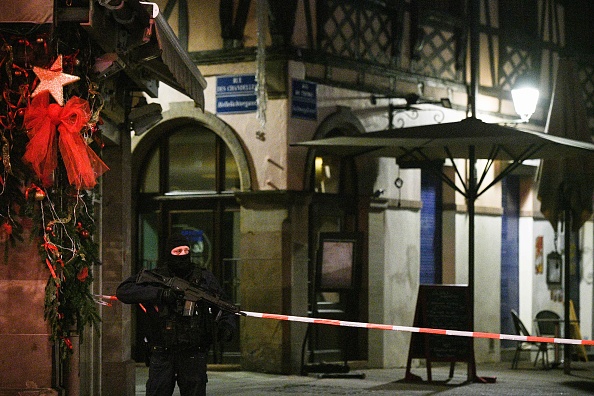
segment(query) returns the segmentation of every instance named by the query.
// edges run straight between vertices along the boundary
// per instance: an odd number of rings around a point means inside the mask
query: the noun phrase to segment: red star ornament
[[[59,55],[53,64],[49,69],[45,69],[34,66],[33,70],[40,80],[39,84],[31,95],[33,97],[42,92],[49,91],[49,92],[60,106],[64,106],[63,87],[66,85],[78,81],[81,77],[67,74],[62,72],[62,55]]]

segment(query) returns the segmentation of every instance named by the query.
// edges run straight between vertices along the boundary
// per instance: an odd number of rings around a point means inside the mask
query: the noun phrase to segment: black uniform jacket
[[[184,301],[180,299],[176,303],[166,304],[161,301],[161,296],[164,286],[157,283],[136,283],[137,275],[133,275],[120,284],[116,291],[116,296],[121,302],[129,304],[140,304],[146,311],[148,322],[146,330],[147,341],[151,347],[164,347],[174,349],[196,348],[208,349],[212,343],[213,339],[215,320],[218,316],[216,326],[225,326],[235,333],[237,326],[237,319],[234,314],[219,310],[219,308],[212,306],[201,300],[196,305],[195,315],[189,316],[182,315]],[[197,269],[184,279],[215,295],[224,297],[223,290],[215,277],[210,271],[203,269]],[[165,265],[153,271],[167,277],[174,276]]]

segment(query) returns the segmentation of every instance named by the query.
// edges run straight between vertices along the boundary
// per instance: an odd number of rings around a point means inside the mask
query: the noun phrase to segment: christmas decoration
[[[52,186],[51,176],[57,166],[56,127],[59,132],[59,148],[67,171],[69,183],[79,188],[89,189],[95,186],[97,177],[104,173],[108,168],[85,142],[80,132],[85,125],[89,122],[91,115],[88,102],[77,97],[71,98],[64,107],[49,103],[49,96],[48,92],[43,92],[33,100],[31,104],[26,110],[24,120],[25,126],[29,132],[30,139],[23,160],[30,164],[44,186]]]
[[[266,21],[269,14],[268,6],[268,2],[263,0],[257,0],[257,42],[256,65],[256,79],[257,83],[256,87],[257,101],[257,112],[256,116],[260,123],[260,130],[256,134],[257,138],[263,141],[265,140],[266,118],[266,113],[268,100],[268,96],[266,88],[266,36],[265,32],[267,31]]]
[[[97,324],[100,320],[96,307],[96,303],[89,286],[93,280],[92,267],[99,264],[99,249],[90,236],[95,230],[95,221],[93,217],[92,194],[87,191],[82,191],[71,200],[65,197],[69,191],[64,190],[60,191],[55,190],[48,193],[48,197],[57,195],[71,202],[67,206],[60,208],[54,205],[49,199],[39,204],[35,211],[34,217],[43,227],[43,242],[41,246],[41,252],[50,273],[46,287],[45,308],[45,317],[51,328],[52,340],[60,346],[61,358],[66,358],[71,350],[70,337],[72,333],[81,334],[85,326]],[[51,221],[45,217],[46,213],[54,211]],[[79,227],[87,233],[87,237],[82,237]]]
[[[95,299],[90,291],[93,280],[93,269],[99,265],[99,247],[94,239],[96,223],[94,212],[95,187],[99,178],[108,168],[90,146],[101,148],[100,112],[103,104],[98,85],[93,79],[93,61],[101,51],[93,46],[83,30],[75,24],[64,24],[57,28],[51,25],[38,25],[25,30],[0,30],[0,196],[0,246],[4,246],[6,266],[8,250],[21,240],[24,227],[32,229],[31,236],[39,240],[41,261],[30,265],[39,265],[48,271],[45,293],[44,316],[50,328],[50,338],[58,347],[61,360],[67,359],[73,347],[70,337],[79,334],[82,342],[86,327],[91,326],[98,330],[99,316]]]
[[[40,192],[36,192],[34,197],[36,201],[41,201],[46,198],[44,197],[46,196],[44,192],[42,191],[38,191]]]
[[[64,106],[63,89],[65,85],[78,81],[80,77],[67,74],[62,72],[62,66],[63,60],[62,55],[60,55],[49,69],[45,69],[38,67],[33,67],[33,72],[39,77],[40,82],[31,95],[31,97],[35,97],[38,93],[49,92],[60,106]]]

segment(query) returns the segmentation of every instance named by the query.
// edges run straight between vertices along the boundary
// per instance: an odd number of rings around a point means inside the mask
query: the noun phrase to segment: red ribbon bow
[[[58,144],[67,172],[69,183],[77,188],[90,189],[96,185],[96,179],[102,174],[109,169],[106,165],[86,143],[80,133],[91,117],[90,107],[87,101],[74,96],[62,107],[55,103],[49,104],[49,93],[46,91],[36,96],[26,110],[24,120],[30,140],[27,145],[23,160],[31,166],[45,187],[53,185],[52,174],[57,165],[56,131],[59,131]]]

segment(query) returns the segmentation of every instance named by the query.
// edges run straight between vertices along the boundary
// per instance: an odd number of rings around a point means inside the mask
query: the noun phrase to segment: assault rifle
[[[217,307],[222,310],[235,314],[242,314],[238,307],[203,289],[183,279],[176,277],[167,277],[148,270],[142,270],[137,277],[136,283],[158,283],[170,288],[181,295],[185,302],[183,313],[184,316],[191,316],[194,314],[196,301],[203,300]]]

